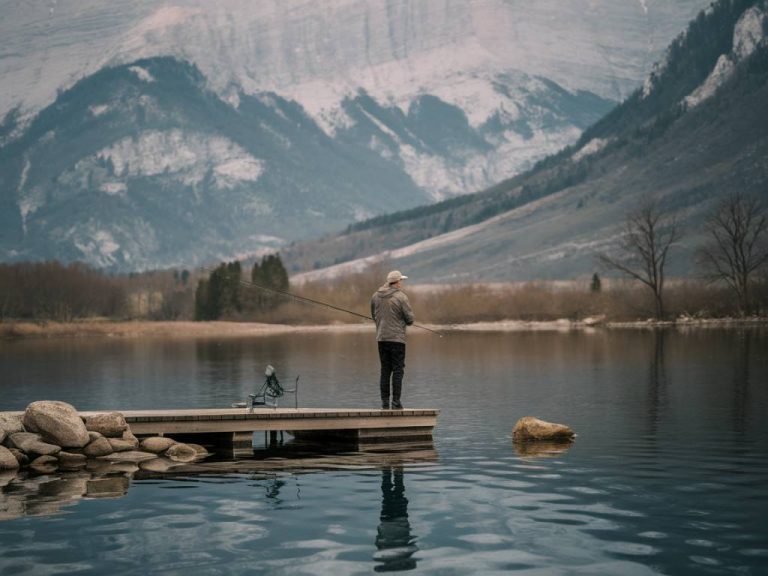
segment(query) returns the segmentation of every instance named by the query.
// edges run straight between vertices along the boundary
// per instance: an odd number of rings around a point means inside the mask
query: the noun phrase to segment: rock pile
[[[69,404],[57,401],[38,401],[30,404],[23,414],[0,413],[0,471],[27,468],[37,473],[48,474],[57,471],[74,471],[92,467],[98,460],[107,464],[124,462],[136,464],[153,460],[159,461],[148,468],[156,471],[170,469],[177,463],[187,463],[197,461],[209,455],[205,448],[199,445],[180,443],[165,437],[146,438],[140,442],[133,434],[123,415],[117,412],[105,413],[83,417]]]

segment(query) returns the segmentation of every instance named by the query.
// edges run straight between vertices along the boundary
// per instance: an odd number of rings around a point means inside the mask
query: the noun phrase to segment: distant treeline
[[[272,254],[256,264],[246,274],[240,262],[223,263],[207,274],[192,274],[187,271],[160,271],[126,275],[108,275],[81,264],[64,265],[57,262],[0,264],[0,320],[67,321],[102,317],[113,320],[137,319],[160,320],[224,320],[298,324],[320,324],[361,321],[359,317],[300,302],[278,293],[256,288],[254,284],[330,303],[367,316],[371,295],[382,282],[387,271],[380,267],[342,278],[312,282],[291,288],[280,257]],[[548,321],[561,319],[578,320],[593,316],[604,316],[606,321],[630,321],[654,317],[653,295],[637,281],[602,278],[595,274],[589,279],[574,281],[445,286],[434,288],[405,287],[420,323],[453,324],[505,320]],[[728,285],[696,279],[670,281],[666,289],[667,317],[715,318],[740,316],[739,304]],[[754,315],[768,316],[768,279],[762,278],[753,285]]]
[[[194,292],[190,271],[157,271],[124,275],[110,275],[80,263],[65,265],[57,261],[0,264],[0,320],[68,321],[89,318],[169,320],[191,318]]]

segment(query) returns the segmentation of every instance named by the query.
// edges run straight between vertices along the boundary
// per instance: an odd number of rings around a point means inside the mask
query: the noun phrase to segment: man
[[[390,377],[391,379],[391,409],[403,409],[400,399],[404,372],[406,347],[405,343],[406,327],[414,323],[414,316],[408,298],[402,290],[402,281],[408,277],[396,270],[389,272],[385,284],[376,291],[371,299],[371,315],[376,324],[378,347],[381,367],[380,378],[380,388],[382,409],[390,409]]]

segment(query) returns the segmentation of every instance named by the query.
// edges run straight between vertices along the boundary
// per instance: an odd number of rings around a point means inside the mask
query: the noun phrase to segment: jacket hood
[[[388,284],[384,284],[377,290],[377,294],[381,297],[390,297],[395,293],[399,291],[399,288],[390,287]]]

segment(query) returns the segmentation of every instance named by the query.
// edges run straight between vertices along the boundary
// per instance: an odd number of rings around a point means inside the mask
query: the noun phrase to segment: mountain
[[[576,141],[582,132],[640,83],[665,44],[706,0],[574,0],[445,2],[441,0],[337,0],[321,3],[297,0],[275,3],[229,0],[213,3],[200,0],[54,3],[0,1],[3,49],[0,53],[0,210],[0,260],[61,258],[122,270],[179,265],[255,253],[338,229],[370,217],[479,190],[532,167],[536,161]]]
[[[642,86],[604,118],[585,131],[577,143],[538,163],[534,169],[480,193],[381,217],[350,226],[345,233],[292,247],[283,257],[298,271],[307,271],[299,277],[305,279],[335,276],[380,261],[405,271],[418,282],[441,282],[572,278],[591,275],[595,268],[595,253],[614,250],[626,214],[646,195],[657,196],[665,212],[681,219],[686,235],[674,251],[670,272],[682,275],[693,272],[692,251],[701,239],[701,221],[719,198],[733,190],[768,198],[768,28],[768,3],[764,0],[721,0],[693,20],[684,34],[677,38]]]
[[[99,266],[121,269],[190,265],[210,258],[224,258],[260,247],[281,245],[287,231],[301,231],[293,236],[317,234],[361,217],[382,212],[393,202],[412,206],[429,198],[401,169],[369,149],[329,139],[298,105],[273,95],[243,96],[236,110],[207,89],[205,79],[194,66],[169,58],[156,58],[102,70],[59,95],[55,103],[40,112],[20,136],[0,149],[0,242],[5,260],[51,258],[67,261],[82,259]]]

